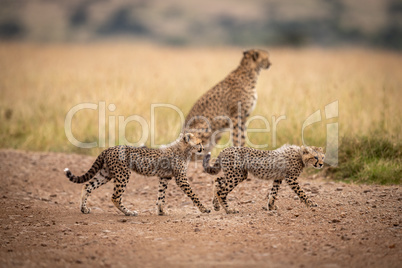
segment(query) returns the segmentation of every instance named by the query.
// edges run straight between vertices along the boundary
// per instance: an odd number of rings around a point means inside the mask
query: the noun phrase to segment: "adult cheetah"
[[[267,69],[271,65],[268,52],[257,49],[254,49],[243,52],[243,57],[238,68],[233,71],[224,79],[203,95],[194,105],[185,119],[184,132],[191,132],[201,139],[205,148],[206,153],[211,151],[221,137],[222,132],[229,127],[231,130],[231,139],[234,146],[244,146],[245,142],[245,124],[248,117],[255,107],[257,100],[257,92],[255,88],[259,74],[261,69]]]
[[[283,179],[286,181],[302,201],[309,207],[318,206],[311,201],[300,187],[297,180],[304,167],[311,166],[318,169],[323,167],[325,155],[321,147],[319,148],[312,146],[305,146],[285,145],[280,148],[272,151],[266,151],[245,147],[232,147],[224,149],[219,155],[213,166],[209,166],[210,154],[205,155],[203,163],[204,170],[210,174],[217,174],[222,168],[224,176],[216,179],[214,185],[214,195],[213,204],[216,211],[220,209],[221,204],[227,213],[239,213],[234,209],[229,209],[226,199],[228,194],[241,182],[247,179],[248,173],[252,173],[255,177],[266,180],[273,179],[273,186],[269,195],[269,200],[267,205],[267,209],[272,210],[276,210],[275,200],[277,199],[277,193],[281,184]]]
[[[122,203],[122,196],[126,189],[126,185],[129,180],[131,170],[139,174],[147,176],[159,176],[159,189],[157,205],[158,215],[164,215],[165,193],[169,180],[174,177],[177,184],[199,209],[202,213],[209,213],[210,211],[202,205],[197,196],[192,190],[187,179],[187,170],[189,158],[194,150],[201,152],[203,148],[201,140],[190,133],[182,134],[176,141],[169,145],[156,149],[152,149],[144,147],[116,146],[104,150],[97,158],[87,173],[81,176],[76,176],[71,173],[69,169],[65,169],[66,176],[74,183],[86,183],[83,189],[81,197],[81,212],[85,214],[91,212],[86,203],[92,191],[112,180],[115,185],[112,200],[113,204],[122,212],[128,216],[137,216],[138,212],[128,210]]]

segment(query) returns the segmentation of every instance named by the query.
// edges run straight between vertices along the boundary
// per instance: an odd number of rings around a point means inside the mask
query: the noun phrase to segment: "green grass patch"
[[[332,175],[335,179],[349,182],[353,182],[371,184],[379,184],[383,185],[390,184],[400,184],[402,175],[402,143],[398,141],[394,142],[385,138],[377,137],[374,135],[370,137],[365,136],[359,137],[347,137],[343,138],[339,149],[338,158],[338,167],[331,167],[326,170],[328,175]]]

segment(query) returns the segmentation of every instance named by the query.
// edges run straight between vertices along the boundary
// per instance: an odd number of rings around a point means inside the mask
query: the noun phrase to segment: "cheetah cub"
[[[86,214],[90,212],[90,208],[87,207],[86,202],[92,191],[112,180],[114,184],[114,192],[112,196],[112,202],[123,213],[128,216],[137,216],[138,212],[128,210],[122,203],[122,196],[125,191],[130,175],[130,171],[147,176],[159,176],[159,188],[157,204],[157,209],[158,215],[165,215],[164,209],[165,201],[165,191],[171,178],[175,177],[176,183],[185,194],[189,197],[202,213],[209,213],[210,211],[200,203],[198,196],[192,190],[187,179],[187,172],[188,162],[193,151],[201,152],[203,148],[201,140],[197,138],[191,133],[180,134],[179,139],[167,146],[156,149],[152,149],[144,147],[135,147],[122,145],[109,148],[103,151],[97,158],[87,173],[81,176],[74,176],[69,169],[65,169],[66,176],[71,182],[78,183],[86,183],[83,188],[81,199],[81,212]]]
[[[215,175],[222,169],[225,176],[215,179],[213,204],[216,211],[220,210],[220,205],[224,208],[227,214],[238,213],[237,209],[229,209],[226,199],[228,194],[241,182],[247,178],[249,172],[260,179],[268,180],[270,179],[274,180],[272,188],[268,198],[267,210],[277,210],[275,203],[280,185],[284,178],[287,183],[304,203],[309,207],[316,207],[317,205],[311,201],[300,187],[297,180],[304,167],[312,166],[317,169],[323,168],[324,162],[324,154],[323,149],[312,146],[305,146],[285,145],[280,148],[272,151],[264,151],[246,147],[232,147],[224,149],[219,155],[213,166],[209,165],[211,155],[207,154],[204,158],[203,165],[205,171],[210,174]]]

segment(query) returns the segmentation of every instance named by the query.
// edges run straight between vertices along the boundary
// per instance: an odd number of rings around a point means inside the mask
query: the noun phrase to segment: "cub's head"
[[[242,58],[241,65],[243,65],[248,66],[255,69],[266,69],[270,67],[271,63],[269,59],[269,55],[267,51],[256,49],[252,49],[243,52],[243,60]]]
[[[181,138],[183,143],[187,146],[186,147],[190,146],[194,150],[198,152],[199,153],[201,153],[203,150],[202,140],[198,138],[191,133],[184,133]]]
[[[324,165],[324,161],[325,155],[322,148],[321,147],[309,146],[301,146],[302,159],[304,164],[306,167],[311,166],[317,169],[321,169]]]

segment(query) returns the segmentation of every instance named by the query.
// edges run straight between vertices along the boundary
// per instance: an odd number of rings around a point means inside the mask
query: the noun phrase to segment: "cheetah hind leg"
[[[86,183],[83,187],[81,197],[81,201],[80,208],[82,213],[86,214],[90,213],[91,209],[87,207],[87,200],[92,192],[94,190],[105,184],[110,181],[110,179],[109,175],[106,170],[101,170],[99,174]]]
[[[214,200],[216,199],[219,207],[220,204],[225,210],[226,214],[235,214],[240,212],[236,209],[230,209],[227,203],[227,201],[226,199],[229,192],[229,188],[228,190],[226,185],[227,184],[222,181],[226,179],[223,177],[221,177],[216,179],[216,184],[215,182],[216,190],[214,191],[215,193]],[[214,207],[215,209],[215,204],[213,200]],[[225,185],[225,187],[222,186]]]
[[[220,206],[217,193],[220,188],[220,182],[222,178],[221,177],[217,177],[214,182],[213,193],[213,202],[212,200],[213,206],[215,211],[219,211],[220,210]]]
[[[215,211],[219,211],[220,210],[220,206],[219,201],[216,195],[215,195],[213,199],[213,206]]]
[[[120,182],[115,179],[114,180],[115,185],[113,190],[114,192],[111,199],[116,208],[122,212],[127,216],[137,216],[139,212],[135,211],[132,211],[128,209],[123,205],[122,200],[122,196],[126,190],[126,186],[128,182],[130,174],[129,171],[125,170],[117,170],[119,171],[114,171],[112,174],[112,178],[116,177],[115,173],[122,174],[122,182]]]
[[[268,196],[268,200],[267,207],[262,207],[266,210],[272,211],[274,210],[278,210],[278,209],[277,205],[274,204],[277,199],[278,192],[281,184],[282,183],[282,179],[275,179],[273,183],[273,185],[271,191]]]
[[[223,206],[226,212],[226,214],[235,214],[239,213],[239,210],[235,208],[229,208],[229,206],[228,206],[226,198],[227,198],[227,194],[220,197],[220,202],[222,206],[222,208]]]

